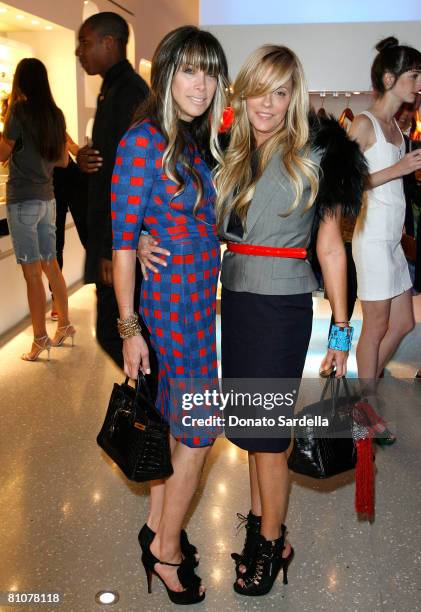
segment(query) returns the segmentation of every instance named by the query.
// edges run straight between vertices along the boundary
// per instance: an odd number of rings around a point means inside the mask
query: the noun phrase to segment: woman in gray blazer
[[[344,376],[352,332],[347,320],[346,283],[346,258],[340,230],[341,209],[346,214],[358,212],[365,165],[358,146],[347,139],[346,134],[333,119],[309,121],[308,108],[309,98],[301,65],[294,53],[285,47],[266,45],[253,52],[240,70],[233,87],[234,122],[224,162],[216,176],[217,192],[217,215],[221,237],[228,242],[222,265],[222,379],[301,379],[312,328],[312,292],[318,285],[306,255],[312,235],[316,235],[316,249],[335,320],[323,368],[335,367],[337,377]],[[286,538],[285,518],[289,493],[287,455],[290,438],[290,429],[285,427],[283,437],[254,437],[251,427],[249,437],[229,437],[233,443],[248,451],[251,499],[251,509],[247,518],[247,534],[243,553],[232,555],[236,563],[237,578],[234,590],[242,595],[262,595],[269,592],[281,567],[287,582],[287,570],[294,553]]]

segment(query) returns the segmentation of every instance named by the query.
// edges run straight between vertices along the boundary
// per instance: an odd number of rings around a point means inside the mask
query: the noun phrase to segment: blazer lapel
[[[260,216],[268,206],[273,199],[278,195],[280,189],[285,189],[285,177],[282,171],[279,153],[277,152],[272,158],[262,176],[257,184],[254,196],[248,211],[246,223],[246,230],[243,238],[244,242]]]
[[[230,214],[226,214],[223,220],[222,227],[222,234],[225,235],[227,234],[227,229],[230,217]]]

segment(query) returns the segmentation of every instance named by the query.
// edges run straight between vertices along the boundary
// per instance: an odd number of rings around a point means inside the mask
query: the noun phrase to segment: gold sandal
[[[21,354],[21,359],[27,361],[36,361],[41,353],[46,349],[48,354],[47,360],[50,361],[50,351],[52,344],[50,339],[47,335],[40,337],[34,337],[33,343],[37,348],[36,352],[33,355],[32,352]]]
[[[51,346],[56,347],[62,346],[66,338],[70,337],[71,339],[72,346],[74,346],[74,338],[76,331],[72,324],[69,324],[64,326],[58,326],[55,336],[51,341]]]

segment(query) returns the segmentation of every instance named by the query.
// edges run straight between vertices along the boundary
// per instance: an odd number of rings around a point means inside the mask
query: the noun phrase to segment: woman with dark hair
[[[353,235],[353,256],[357,271],[358,293],[362,305],[363,325],[357,348],[358,377],[364,381],[364,393],[372,404],[376,405],[376,384],[381,373],[403,338],[414,326],[414,320],[410,277],[401,242],[406,207],[402,177],[421,168],[421,149],[405,154],[405,143],[395,118],[398,109],[404,103],[413,104],[421,84],[421,54],[417,49],[399,44],[396,38],[389,37],[376,45],[378,53],[374,60],[371,71],[371,80],[376,97],[371,107],[356,117],[351,125],[350,136],[358,142],[364,152],[369,165],[370,175],[366,189],[366,198]],[[384,442],[392,443],[396,438],[386,429]]]
[[[49,358],[50,346],[60,346],[68,336],[73,340],[75,330],[68,319],[68,305],[66,285],[56,258],[55,205],[53,186],[53,170],[55,166],[65,167],[68,162],[65,121],[62,111],[56,106],[49,85],[47,72],[43,63],[34,58],[27,58],[20,61],[15,72],[9,106],[5,121],[5,128],[0,143],[0,161],[9,160],[9,175],[6,188],[7,218],[17,261],[21,266],[27,286],[28,300],[34,334],[34,340],[30,352],[22,355],[22,360],[35,361],[43,350],[47,350]],[[47,334],[45,320],[46,296],[42,278],[42,272],[46,274],[53,292],[58,313],[58,327],[52,341]]]
[[[221,159],[218,141],[218,131],[225,103],[225,92],[228,86],[226,59],[219,42],[209,33],[187,25],[170,32],[159,44],[152,61],[150,97],[135,115],[135,124],[120,141],[112,181],[111,212],[113,227],[113,277],[120,315],[118,326],[123,342],[124,370],[131,378],[137,378],[139,368],[149,374],[148,348],[142,337],[137,315],[134,311],[134,288],[136,253],[142,223],[152,236],[159,236],[161,246],[171,250],[168,265],[158,273],[144,279],[141,292],[141,314],[150,332],[151,341],[159,361],[157,408],[172,426],[179,415],[179,407],[174,406],[171,394],[177,381],[196,379],[214,381],[217,377],[216,338],[215,333],[216,287],[219,268],[219,244],[216,231],[214,205],[215,195],[211,172],[203,155],[210,150],[216,161]],[[165,583],[171,602],[188,605],[204,599],[204,588],[192,569],[197,562],[182,526],[199,481],[204,462],[213,442],[212,437],[192,437],[171,435],[173,475],[165,481],[151,482],[151,505],[147,522],[138,534],[149,585],[153,573]]]

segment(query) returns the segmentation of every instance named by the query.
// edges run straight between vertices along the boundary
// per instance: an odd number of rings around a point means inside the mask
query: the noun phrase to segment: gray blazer
[[[225,219],[220,237],[228,241],[248,244],[281,247],[298,247],[307,248],[310,242],[312,226],[315,212],[314,207],[303,213],[304,209],[309,197],[310,185],[305,176],[303,195],[298,207],[286,217],[279,216],[289,209],[295,197],[289,176],[281,160],[280,155],[276,154],[272,158],[256,186],[255,193],[247,214],[246,229],[242,238],[228,232],[229,213]],[[226,251],[223,258],[221,274],[221,283],[227,290],[270,295],[286,295],[312,292],[318,285],[310,264],[307,260],[245,255]],[[311,151],[311,159],[318,164],[321,157],[321,152]]]

